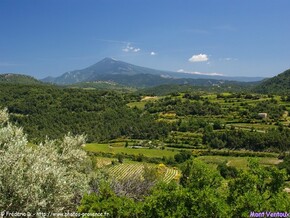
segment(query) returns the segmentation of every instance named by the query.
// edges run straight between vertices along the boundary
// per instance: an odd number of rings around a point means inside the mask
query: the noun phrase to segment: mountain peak
[[[113,58],[107,57],[106,57],[99,62],[101,62],[105,63],[110,62],[108,63],[113,62],[117,62],[117,60]]]
[[[120,83],[125,81],[135,79],[131,76],[139,77],[140,81],[144,80],[147,74],[147,79],[151,81],[154,76],[154,80],[160,80],[160,78],[168,77],[173,78],[190,78],[195,79],[199,78],[210,79],[226,80],[227,78],[219,76],[193,75],[188,74],[184,73],[184,74],[176,72],[165,71],[152,69],[131,64],[111,58],[107,57],[100,61],[84,69],[67,72],[59,77],[55,78],[49,78],[43,81],[49,82],[53,82],[59,84],[71,84],[80,82],[95,81],[113,81],[115,78],[115,82],[118,80]],[[234,78],[228,78],[228,80],[234,80]]]

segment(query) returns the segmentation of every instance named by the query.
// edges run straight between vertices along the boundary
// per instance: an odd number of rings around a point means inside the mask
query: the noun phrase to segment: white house
[[[258,113],[258,115],[259,117],[264,119],[267,118],[268,114],[267,116],[267,113]]]

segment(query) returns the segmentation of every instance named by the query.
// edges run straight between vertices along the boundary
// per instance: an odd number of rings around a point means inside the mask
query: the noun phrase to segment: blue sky
[[[165,70],[193,73],[218,74],[229,76],[273,76],[290,68],[290,0],[284,0],[120,0],[0,0],[0,73],[14,72],[32,75],[39,79],[48,76],[58,76],[67,71],[84,68],[97,62],[106,57],[110,57],[142,66]]]

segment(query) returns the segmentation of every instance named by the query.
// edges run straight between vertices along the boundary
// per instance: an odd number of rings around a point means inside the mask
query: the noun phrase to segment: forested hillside
[[[255,90],[254,91],[261,93],[279,94],[290,95],[290,68],[282,73],[272,78],[266,80],[253,89]]]
[[[2,85],[0,88],[0,103],[1,107],[7,107],[11,115],[11,120],[19,125],[24,127],[24,131],[28,134],[29,139],[33,141],[39,141],[44,140],[46,136],[53,139],[60,138],[68,132],[75,134],[80,134],[84,133],[88,136],[88,141],[99,141],[112,139],[120,137],[145,138],[158,138],[162,136],[166,136],[168,131],[167,124],[155,121],[154,117],[135,108],[129,108],[126,104],[131,96],[119,94],[115,92],[105,91],[74,89],[65,89],[52,86],[22,86],[8,85]]]
[[[34,84],[40,84],[43,83],[34,78],[30,76],[17,74],[0,74],[0,84],[27,84],[25,85]]]

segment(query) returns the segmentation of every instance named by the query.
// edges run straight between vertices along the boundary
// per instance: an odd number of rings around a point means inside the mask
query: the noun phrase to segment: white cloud
[[[180,69],[176,71],[180,73],[185,73],[185,70],[181,69]]]
[[[219,73],[214,73],[216,72],[212,73],[208,73],[196,72],[186,71],[182,69],[178,69],[180,70],[176,70],[178,71],[176,72],[189,74],[196,75],[202,75],[217,76],[223,76],[223,74]]]
[[[155,56],[156,54],[157,53],[153,51],[149,54],[152,56]]]
[[[131,43],[128,43],[126,47],[122,49],[122,51],[127,52],[135,52],[135,53],[140,51],[142,49],[134,47],[129,44]]]
[[[130,48],[125,47],[127,48],[123,48],[122,51],[127,52],[131,51],[128,49]]]
[[[209,58],[208,57],[206,54],[197,54],[199,55],[194,55],[190,58],[189,59],[190,62],[201,62],[208,61]]]

